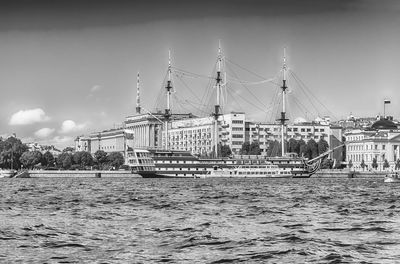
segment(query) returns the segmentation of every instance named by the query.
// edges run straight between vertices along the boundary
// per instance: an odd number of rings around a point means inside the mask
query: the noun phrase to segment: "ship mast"
[[[283,65],[282,69],[283,75],[283,82],[281,87],[282,91],[282,108],[281,117],[282,118],[278,119],[281,123],[281,142],[282,156],[286,155],[285,154],[285,135],[286,121],[288,120],[286,117],[286,91],[288,87],[287,88],[286,81],[286,70],[287,72],[286,57],[285,50],[284,48]]]
[[[164,123],[165,129],[165,147],[167,150],[169,146],[168,141],[169,141],[168,136],[168,122],[171,116],[171,112],[170,101],[172,87],[171,76],[171,53],[169,49],[168,60],[168,76],[166,89],[167,105],[164,116],[165,120],[165,125]]]
[[[137,74],[137,88],[136,105],[136,114],[140,114],[141,113],[140,98],[140,87],[139,83],[140,85],[139,71]]]
[[[218,120],[220,115],[220,102],[221,82],[222,80],[221,75],[221,65],[222,61],[221,50],[221,46],[219,41],[218,53],[217,72],[216,82],[217,96],[216,100],[215,111],[213,114],[215,119],[214,132],[214,141],[215,157],[218,157],[218,145],[219,141],[218,134]]]

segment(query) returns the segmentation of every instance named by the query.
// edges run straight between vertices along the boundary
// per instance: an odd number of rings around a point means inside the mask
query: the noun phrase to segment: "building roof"
[[[371,125],[371,128],[377,130],[390,130],[397,129],[397,125],[391,121],[386,119],[382,119],[377,121]]]

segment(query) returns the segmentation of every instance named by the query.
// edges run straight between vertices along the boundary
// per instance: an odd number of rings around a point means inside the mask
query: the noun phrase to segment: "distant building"
[[[361,164],[363,163],[367,166],[363,169],[372,169],[373,158],[377,160],[378,170],[383,170],[383,165],[386,159],[390,165],[390,169],[394,169],[396,161],[400,158],[400,132],[397,125],[393,122],[389,120],[382,120],[377,121],[370,126],[372,127],[365,129],[361,129],[349,131],[345,133],[346,143],[346,160],[348,164],[351,163],[353,167],[358,170],[362,170]]]
[[[320,123],[316,122],[303,122],[290,125],[287,125],[286,130],[286,140],[293,138],[297,140],[303,139],[306,143],[309,139],[313,139],[317,142],[321,139],[326,140],[331,148],[333,148],[342,144],[342,127],[330,125],[329,123],[324,122]],[[256,141],[260,142],[260,148],[263,155],[268,151],[269,142],[274,140],[281,141],[281,124],[276,124],[264,123],[248,122],[246,125],[246,134],[250,143]],[[336,151],[331,154],[331,158],[341,161],[343,160],[341,151]]]
[[[182,120],[178,120],[170,122],[170,128],[168,134],[168,140],[169,148],[175,150],[186,150],[198,155],[209,155],[213,152],[215,139],[214,133],[215,125],[215,121],[214,117],[204,117],[202,118],[193,118]],[[221,144],[230,146],[233,153],[239,153],[240,150],[245,139],[245,113],[241,112],[230,112],[232,113],[222,115],[219,117],[218,140]]]
[[[126,117],[124,124],[125,128],[131,130],[134,135],[134,147],[139,148],[161,148],[166,144],[163,141],[163,137],[162,133],[165,119],[163,113],[158,112],[156,113],[145,113],[143,114],[139,113],[135,115]],[[170,122],[174,122],[176,120],[182,120],[194,118],[194,115],[190,114],[172,114],[170,118]]]
[[[63,152],[59,150],[52,145],[42,145],[36,142],[31,142],[29,143],[25,143],[28,148],[29,151],[38,151],[42,153],[43,154],[48,151],[55,157],[59,157],[57,156]]]
[[[84,136],[78,136],[75,140],[75,151],[86,151],[91,152],[91,141],[90,137]]]

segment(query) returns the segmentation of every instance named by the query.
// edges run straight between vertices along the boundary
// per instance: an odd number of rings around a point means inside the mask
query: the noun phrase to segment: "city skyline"
[[[400,53],[396,49],[400,40],[397,29],[400,24],[400,5],[394,1],[341,1],[334,3],[327,1],[287,1],[285,6],[278,1],[198,1],[152,1],[139,4],[128,1],[95,1],[89,0],[71,3],[64,1],[13,1],[3,4],[0,13],[0,82],[3,94],[0,100],[0,134],[16,134],[27,141],[35,141],[62,146],[71,145],[75,136],[110,128],[135,112],[136,90],[136,74],[140,70],[141,88],[141,103],[147,109],[152,109],[155,103],[155,96],[162,87],[168,63],[168,50],[172,50],[172,66],[207,76],[211,74],[217,56],[218,42],[221,41],[224,56],[266,79],[273,77],[278,73],[282,63],[283,48],[286,47],[289,67],[305,82],[315,95],[338,119],[346,117],[351,113],[358,116],[373,116],[383,113],[383,99],[391,99],[391,104],[386,106],[386,113],[396,117],[400,116],[399,103],[395,101],[396,87],[400,81],[400,76],[395,72]],[[263,105],[259,104],[254,107],[244,101],[236,104],[238,112],[245,109],[250,119],[264,120],[266,114],[259,110]],[[251,88],[255,96],[269,101],[275,92],[274,87],[265,85]],[[193,88],[200,91],[208,84],[192,82]],[[293,86],[292,96],[300,92]],[[177,93],[184,88],[177,83]],[[306,114],[298,112],[292,119]],[[252,81],[260,81],[254,75]]]

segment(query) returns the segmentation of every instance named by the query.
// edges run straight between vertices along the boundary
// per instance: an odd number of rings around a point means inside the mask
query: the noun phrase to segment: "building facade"
[[[318,142],[321,139],[326,140],[331,148],[342,145],[342,128],[338,126],[334,126],[325,123],[309,122],[299,123],[286,126],[286,140],[293,138],[297,140],[303,139],[307,143],[311,138]],[[246,125],[246,137],[250,143],[258,140],[262,154],[266,154],[268,150],[269,142],[274,140],[281,141],[281,125],[279,124],[248,122]],[[333,152],[330,157],[341,161],[343,158],[341,152]]]
[[[140,113],[135,115],[126,117],[124,124],[125,128],[131,130],[134,135],[134,139],[133,143],[135,148],[162,148],[165,144],[163,137],[163,132],[165,123],[165,116],[161,113],[150,113],[140,114]],[[193,114],[174,114],[170,116],[171,123],[175,120],[181,120],[193,118]]]
[[[190,151],[194,154],[199,155],[211,155],[214,149],[215,143],[215,138],[214,134],[215,128],[215,121],[214,117],[206,117],[202,118],[194,118],[182,120],[178,120],[170,122],[170,127],[168,131],[168,145],[170,149],[177,150],[185,150]],[[241,112],[231,112],[231,113],[220,116],[218,122],[218,142],[224,145],[228,145],[231,149],[233,153],[238,154],[245,139],[245,113]],[[163,137],[165,139],[165,133]]]
[[[345,133],[346,143],[346,161],[353,168],[357,170],[371,170],[374,159],[376,160],[377,166],[377,170],[391,169],[395,169],[396,163],[400,157],[400,132],[395,124],[387,120],[381,120],[374,123],[371,128],[362,130],[360,129],[349,131]],[[389,168],[384,168],[385,160],[389,163]],[[364,168],[362,168],[362,164],[364,164]]]
[[[75,151],[86,151],[91,152],[91,138],[86,136],[82,136],[84,135],[76,137],[75,142]]]

